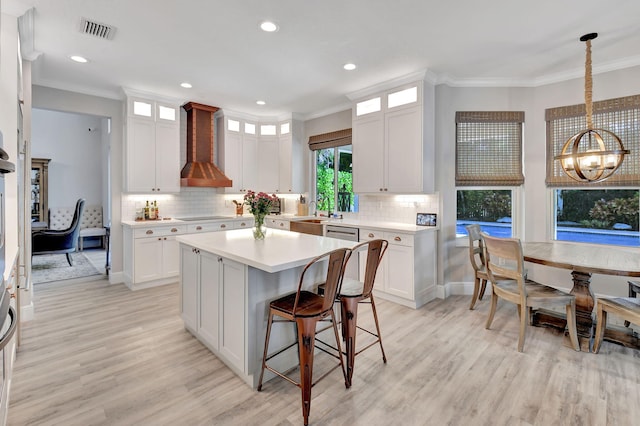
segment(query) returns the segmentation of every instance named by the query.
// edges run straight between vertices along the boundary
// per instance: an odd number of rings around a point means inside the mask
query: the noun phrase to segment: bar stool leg
[[[312,378],[315,341],[315,331],[318,318],[311,318],[297,317],[296,321],[298,329],[298,335],[300,362],[300,382],[302,402],[302,406],[304,425],[308,425],[308,419],[310,411],[311,399],[311,391],[313,380]]]
[[[264,349],[261,372],[257,389],[257,391],[262,391],[262,385],[263,381],[264,371],[266,367],[266,361],[268,353],[268,348],[270,336],[271,328],[273,320],[273,314],[270,310],[268,321]]]
[[[370,295],[370,296],[372,312],[374,317],[375,324],[381,351],[382,353],[383,362],[387,364],[387,361],[382,342],[382,338],[379,325],[378,317],[373,294]]]
[[[345,342],[346,360],[346,369],[347,375],[345,384],[347,388],[351,387],[355,361],[355,355],[357,324],[357,314],[359,298],[351,297],[341,297],[341,304],[343,315],[342,319],[343,329],[343,338]]]

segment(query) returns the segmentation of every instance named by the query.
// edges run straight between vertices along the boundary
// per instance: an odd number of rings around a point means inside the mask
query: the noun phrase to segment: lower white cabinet
[[[174,237],[186,233],[186,225],[175,225],[173,226],[165,226],[149,227],[132,229],[128,227],[124,227],[124,274],[125,284],[133,289],[143,288],[158,284],[165,284],[174,281],[179,272],[179,245]]]
[[[245,372],[245,334],[239,331],[245,328],[245,311],[246,265],[182,244],[180,248],[181,274],[180,278],[181,292],[181,312],[185,327],[218,356],[223,357],[227,364],[241,372]]]
[[[270,228],[278,229],[283,230],[290,230],[290,222],[289,220],[285,220],[272,218],[267,217],[265,220],[265,225]]]
[[[412,234],[360,228],[360,242],[376,239],[384,239],[388,241],[389,245],[377,273],[374,288],[375,295],[409,307],[416,308],[435,298],[436,270],[437,255],[436,250],[436,231],[423,231]],[[362,279],[364,273],[366,253],[360,253],[360,274]]]

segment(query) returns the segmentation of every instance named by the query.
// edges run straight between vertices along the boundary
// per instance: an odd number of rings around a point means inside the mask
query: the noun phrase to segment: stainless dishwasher
[[[326,237],[356,242],[356,244],[359,240],[359,229],[357,228],[338,225],[326,225],[325,234]],[[359,261],[358,256],[351,256],[347,265],[344,276],[350,278],[357,280],[359,279]]]

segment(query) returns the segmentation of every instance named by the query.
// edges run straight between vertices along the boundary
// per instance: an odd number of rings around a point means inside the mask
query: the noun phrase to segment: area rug
[[[65,254],[36,255],[32,257],[32,280],[33,284],[37,284],[77,278],[103,274],[99,270],[94,267],[83,253],[71,253],[74,266],[69,266]]]

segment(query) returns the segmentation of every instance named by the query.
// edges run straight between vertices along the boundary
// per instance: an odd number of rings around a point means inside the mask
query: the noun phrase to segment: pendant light
[[[620,166],[624,159],[624,155],[631,151],[625,149],[620,138],[612,132],[604,129],[594,129],[593,122],[591,56],[591,41],[597,37],[598,33],[590,33],[580,37],[580,41],[586,42],[585,81],[586,130],[581,131],[571,137],[565,142],[560,155],[555,156],[554,160],[559,160],[564,173],[575,181],[584,182],[600,182],[610,177]]]

